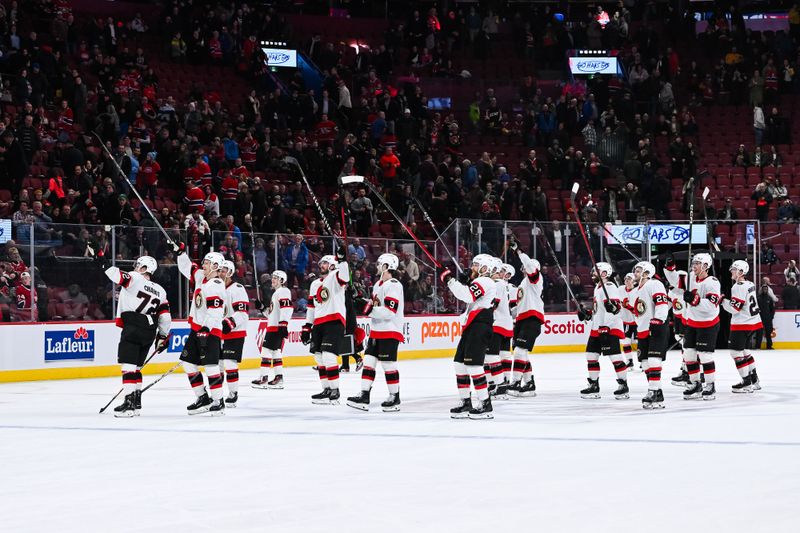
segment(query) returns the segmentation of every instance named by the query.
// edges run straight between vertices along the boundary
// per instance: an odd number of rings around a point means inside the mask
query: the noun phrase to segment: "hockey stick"
[[[575,182],[572,188],[570,198],[573,209],[573,214],[581,234],[594,269],[600,282],[600,284],[603,290],[606,300],[610,302],[610,298],[600,272],[599,271],[584,228],[579,216],[577,206],[575,200],[579,187],[579,183]]]
[[[687,290],[690,290],[691,270],[692,260],[692,246],[693,238],[692,240],[694,216],[694,203],[695,205],[694,190],[695,178],[691,177],[689,180],[690,197],[689,212],[689,243],[688,248],[687,271]]]
[[[380,194],[378,192],[372,184],[362,176],[345,176],[341,178],[343,184],[356,183],[362,183],[367,186],[374,195],[380,200],[387,210],[394,217],[434,264],[438,268],[442,267],[441,263],[436,259],[422,243],[414,233],[404,222],[389,204],[384,197]],[[456,266],[460,269],[460,268],[456,262]]]
[[[99,413],[102,414],[124,390],[122,387],[111,399],[106,405],[99,410]],[[142,369],[158,352],[154,351],[145,361],[142,366]]]
[[[261,301],[260,288],[260,284],[257,271],[255,249],[255,239],[254,232],[252,228],[252,218],[251,220],[251,250],[253,262],[254,284],[255,282],[256,290],[257,300]]]
[[[705,187],[702,194],[703,202],[703,217],[708,237],[711,239],[709,249],[713,261],[715,252],[719,252],[720,250],[713,235],[712,229],[709,225],[707,217],[707,212],[705,207],[707,198],[709,194],[709,188]]]
[[[130,189],[140,201],[142,206],[154,222],[165,238],[170,246],[174,247],[175,243],[165,230],[134,186],[128,181],[128,177],[124,172],[121,167],[116,161],[111,153],[105,145],[101,137],[96,132],[92,132],[95,136],[100,141],[100,145],[110,159],[116,167],[123,179]]]
[[[430,216],[426,210],[425,210],[420,201],[415,195],[413,197],[422,214],[425,219],[429,224],[433,230],[438,240],[442,245],[450,258],[456,266],[459,271],[459,275],[463,273],[462,269],[459,263],[458,263],[450,252],[441,235],[436,228]],[[458,243],[456,243],[456,248],[458,247]]]
[[[335,238],[335,235],[325,213],[303,170],[296,158],[289,156],[285,156],[284,161],[297,167],[301,177],[305,184],[318,211],[325,228],[331,236]]]
[[[160,381],[175,371],[182,363],[179,361],[178,363],[165,373],[142,389],[141,392],[142,394],[153,386]]]

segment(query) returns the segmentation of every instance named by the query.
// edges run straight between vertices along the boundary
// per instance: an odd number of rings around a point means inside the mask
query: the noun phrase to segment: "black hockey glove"
[[[185,244],[182,242],[172,242],[172,249],[175,254],[179,254],[185,252],[185,248],[186,248]]]
[[[111,263],[103,250],[98,250],[95,254],[95,261],[98,266],[104,271],[110,267]]]
[[[696,292],[687,290],[684,292],[683,299],[688,305],[695,306],[699,304],[700,299]]]
[[[198,346],[204,351],[207,347],[208,341],[208,337],[210,333],[210,329],[206,327],[202,327],[201,329],[197,331],[196,336]]]
[[[446,285],[453,277],[452,273],[450,269],[445,267],[441,267],[441,269],[439,273],[439,278],[442,283]]]
[[[303,344],[307,345],[309,344],[311,339],[310,334],[311,336],[311,324],[306,323],[302,328],[300,337]]]
[[[344,242],[338,239],[336,241],[336,250],[335,255],[337,262],[344,262],[346,259],[346,247]]]
[[[619,303],[615,301],[607,300],[604,303],[604,307],[607,312],[615,315],[619,313],[621,308]]]
[[[670,254],[666,256],[664,265],[667,270],[675,270],[676,264],[674,257],[672,254]]]
[[[584,322],[591,320],[592,316],[592,311],[582,306],[581,305],[578,311],[577,312],[578,319]]]
[[[286,324],[280,324],[278,328],[278,334],[281,338],[286,339],[288,336],[288,328]]]
[[[169,344],[170,335],[169,333],[165,335],[161,333],[159,333],[156,338],[155,345],[155,353],[162,353],[168,348]]]
[[[508,247],[512,252],[517,253],[518,249],[519,249],[519,245],[514,235],[510,235],[508,242]]]
[[[235,320],[231,317],[228,317],[222,321],[222,330],[223,334],[229,334],[236,326]]]

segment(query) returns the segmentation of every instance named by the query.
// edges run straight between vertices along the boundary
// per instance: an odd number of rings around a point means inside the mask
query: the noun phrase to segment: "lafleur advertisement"
[[[94,359],[95,353],[95,335],[94,330],[81,327],[76,329],[63,331],[44,331],[44,353],[45,361],[86,360],[90,360]]]

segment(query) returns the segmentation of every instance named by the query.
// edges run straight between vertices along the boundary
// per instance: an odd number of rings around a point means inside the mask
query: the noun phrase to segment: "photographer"
[[[757,296],[757,299],[763,325],[763,329],[756,332],[756,349],[761,347],[762,336],[766,337],[766,349],[770,350],[773,349],[772,344],[773,322],[776,306],[777,298],[771,288],[771,283],[768,277],[764,277]]]

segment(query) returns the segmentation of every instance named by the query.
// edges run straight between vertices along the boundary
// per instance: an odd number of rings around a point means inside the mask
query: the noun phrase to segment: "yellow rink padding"
[[[10,370],[0,371],[0,383],[47,380],[110,377],[116,377],[120,375],[120,365],[102,365],[100,366],[82,366],[21,370]],[[399,352],[399,360],[405,360],[440,358],[448,358],[454,356],[455,348],[449,349],[415,350]],[[175,362],[166,363],[150,363],[141,370],[144,375],[159,375],[165,373],[174,366]],[[534,353],[571,352],[583,350],[583,345],[565,345],[559,346],[535,347]],[[294,356],[283,358],[284,366],[312,366],[316,363],[311,355],[298,357]],[[260,358],[245,358],[240,365],[240,369],[254,369],[260,366]],[[182,372],[181,366],[175,372]]]

